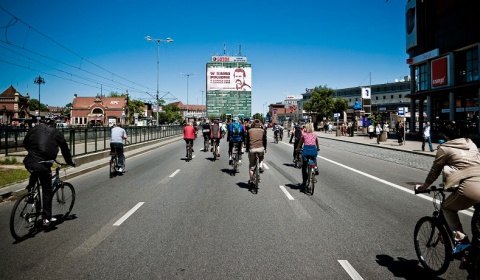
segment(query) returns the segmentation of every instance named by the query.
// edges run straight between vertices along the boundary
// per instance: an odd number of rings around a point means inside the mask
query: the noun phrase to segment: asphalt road
[[[0,279],[31,279],[39,276],[43,279],[340,279],[428,279],[417,260],[413,245],[413,231],[415,223],[420,217],[432,214],[432,201],[412,194],[413,183],[424,181],[432,157],[325,139],[320,139],[319,170],[318,183],[314,196],[305,195],[297,188],[301,178],[300,170],[292,166],[292,146],[284,141],[275,145],[270,136],[266,158],[267,170],[263,174],[258,194],[253,194],[247,190],[247,162],[245,158],[238,174],[232,176],[228,162],[226,140],[221,142],[221,157],[213,163],[211,153],[201,151],[203,144],[202,138],[196,141],[193,161],[185,162],[185,142],[178,141],[138,156],[127,158],[127,172],[122,176],[109,179],[108,168],[104,167],[69,180],[76,187],[77,195],[72,217],[48,232],[44,231],[21,243],[15,243],[9,232],[8,224],[13,202],[0,202]],[[458,262],[452,263],[447,273],[436,279],[465,279],[465,271],[458,270]],[[468,225],[471,215],[461,214],[464,225]]]

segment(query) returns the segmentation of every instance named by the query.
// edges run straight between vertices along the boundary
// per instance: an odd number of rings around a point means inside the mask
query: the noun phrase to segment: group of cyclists
[[[480,246],[480,217],[474,217],[472,224],[472,229],[474,237],[471,243],[458,217],[458,211],[470,208],[480,202],[480,154],[476,145],[467,136],[464,128],[450,122],[443,127],[441,133],[446,141],[439,145],[433,165],[424,183],[415,186],[416,190],[426,190],[436,179],[440,174],[444,174],[445,187],[455,191],[442,204],[446,219],[454,234],[456,243],[454,253],[471,245]],[[68,165],[75,166],[70,150],[64,137],[56,128],[54,119],[47,119],[46,123],[39,123],[29,130],[24,139],[24,144],[28,154],[24,160],[25,167],[31,174],[27,189],[31,189],[38,179],[42,187],[43,203],[43,225],[48,226],[56,220],[51,213],[52,190],[51,186],[52,164],[47,162],[56,159],[59,149]],[[217,148],[221,139],[226,136],[229,146],[229,164],[232,160],[232,150],[234,145],[239,145],[239,162],[241,162],[243,143],[249,159],[249,184],[253,181],[253,171],[255,167],[257,154],[260,161],[260,172],[263,172],[263,163],[267,148],[266,126],[257,119],[244,122],[235,117],[228,125],[216,119],[211,123],[205,122],[200,126],[204,137],[209,139],[211,144],[211,150],[216,149],[217,156],[221,156]],[[294,144],[293,157],[300,153],[304,159],[310,157],[316,159],[320,150],[317,136],[314,131],[313,123],[307,123],[302,127],[295,123],[289,142]],[[126,138],[125,129],[115,125],[112,129],[111,149],[120,149],[121,153],[120,162],[124,164],[123,147],[122,141]],[[193,145],[198,129],[190,122],[184,127],[184,137],[186,144]],[[272,129],[282,136],[284,130],[276,123]],[[307,176],[306,169],[302,167],[302,184],[305,185]],[[318,175],[318,166],[315,171]]]

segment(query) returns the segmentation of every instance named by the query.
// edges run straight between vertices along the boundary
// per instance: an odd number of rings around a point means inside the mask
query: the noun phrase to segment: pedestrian
[[[368,135],[369,133],[369,138],[372,139],[375,133],[375,128],[373,124],[374,123],[370,123],[370,124],[367,129]]]
[[[380,144],[380,140],[382,132],[383,131],[381,127],[380,123],[377,123],[377,125],[375,129],[375,133],[377,138],[377,144]]]
[[[430,152],[434,152],[431,140],[431,135],[430,122],[427,121],[426,124],[425,128],[424,126],[422,137],[423,135],[422,142],[422,151],[425,151],[425,145],[427,141],[428,141]]]
[[[400,122],[398,125],[397,130],[396,128],[397,132],[397,137],[399,145],[402,145],[404,141],[404,137],[405,129],[403,123],[404,122]]]

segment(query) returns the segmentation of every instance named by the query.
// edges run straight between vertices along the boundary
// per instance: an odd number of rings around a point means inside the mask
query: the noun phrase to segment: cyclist
[[[55,160],[60,149],[66,163],[72,166],[75,166],[67,143],[62,133],[55,128],[56,124],[55,119],[51,118],[46,120],[47,124],[41,123],[29,130],[24,139],[24,146],[28,153],[23,162],[31,175],[27,189],[30,190],[39,178],[42,189],[42,195],[43,207],[42,211],[43,225],[48,226],[57,219],[52,216],[52,170],[51,172],[52,163],[47,163],[42,161]]]
[[[302,135],[302,131],[300,125],[298,124],[296,124],[290,138],[289,143],[292,144],[292,140],[294,140],[293,153],[293,162],[295,162],[297,154],[297,147],[299,142]]]
[[[210,141],[211,137],[210,136],[210,125],[208,120],[204,120],[201,126],[202,126],[202,132],[204,139],[204,141]],[[204,152],[207,152],[207,150],[204,150]],[[210,150],[213,151],[213,148]]]
[[[459,127],[455,122],[449,122],[444,125],[443,133],[447,141],[438,146],[434,162],[423,184],[419,184],[414,187],[418,190],[426,190],[438,177],[443,170],[444,189],[448,189],[453,188],[455,191],[445,199],[442,205],[443,213],[448,225],[454,233],[455,243],[453,254],[459,253],[470,245],[468,237],[464,231],[457,212],[469,208],[480,201],[480,154],[477,147],[471,139],[465,137],[466,128]],[[473,244],[480,245],[480,217],[473,215],[472,220]]]
[[[262,128],[262,124],[259,119],[255,119],[248,132],[246,136],[246,150],[248,154],[249,160],[249,184],[253,184],[253,175],[256,163],[256,158],[255,154],[258,153],[259,155],[259,170],[262,174],[264,170],[263,167],[264,155],[266,152],[267,144],[267,140],[266,131]]]
[[[120,172],[124,172],[125,165],[124,146],[123,141],[128,138],[127,137],[126,131],[122,128],[120,124],[116,125],[114,124],[111,131],[111,139],[110,143],[111,153],[114,153],[116,149],[118,156],[118,165],[121,167],[117,170]]]
[[[193,125],[193,122],[190,121],[184,128],[184,139],[186,143],[186,157],[188,157],[188,146],[190,143],[192,154],[194,151],[193,149],[194,141],[196,138],[196,131]]]
[[[279,137],[280,131],[281,130],[279,125],[277,124],[279,123],[274,123],[273,129],[274,135],[274,137]]]
[[[242,155],[242,143],[244,136],[244,129],[242,124],[240,124],[238,117],[234,117],[233,121],[232,122],[228,127],[227,138],[228,143],[229,141],[229,162],[230,166],[233,163],[232,158],[232,154],[233,146],[234,144],[238,145],[238,149],[239,163],[241,163]]]
[[[212,146],[211,150],[213,153],[213,149],[216,148],[217,157],[220,157],[219,149],[220,141],[221,137],[222,139],[222,134],[221,127],[216,119],[214,122],[210,127],[210,134],[209,136],[211,140],[211,144]]]
[[[318,175],[318,170],[317,161],[318,151],[320,150],[318,141],[318,137],[314,131],[313,123],[308,123],[304,126],[306,127],[306,131],[307,132],[303,133],[297,146],[297,150],[301,150],[303,145],[302,156],[305,160],[308,157],[313,157],[315,162],[315,174]],[[307,170],[307,161],[302,166],[302,185],[305,186],[308,177]]]

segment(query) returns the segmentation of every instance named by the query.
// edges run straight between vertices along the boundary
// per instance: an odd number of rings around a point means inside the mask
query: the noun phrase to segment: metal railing
[[[111,127],[73,127],[71,128],[57,128],[64,135],[73,156],[78,156],[110,149],[110,139]],[[157,127],[143,126],[127,126],[123,127],[126,131],[130,144],[135,144],[159,139],[172,136],[178,135],[183,133],[183,127],[179,125],[162,125]],[[0,154],[7,156],[12,153],[24,152],[23,141],[28,131],[28,128],[24,128],[4,126],[0,126]]]

